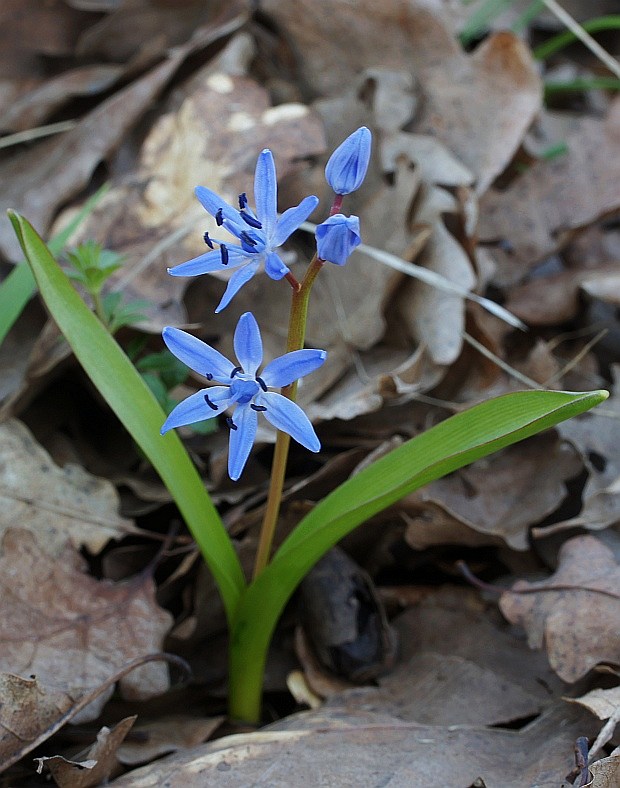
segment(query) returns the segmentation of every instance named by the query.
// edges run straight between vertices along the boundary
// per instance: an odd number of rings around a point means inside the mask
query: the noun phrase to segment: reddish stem
[[[333,216],[341,211],[343,200],[343,195],[335,194],[333,202],[328,216]]]

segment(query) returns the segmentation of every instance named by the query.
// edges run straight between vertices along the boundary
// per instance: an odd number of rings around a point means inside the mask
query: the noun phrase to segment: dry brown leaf
[[[117,752],[118,760],[126,766],[133,766],[150,762],[166,754],[195,747],[210,738],[224,720],[224,717],[192,717],[179,714],[163,716],[151,722],[146,722],[135,726],[134,731],[135,737],[130,741],[126,741],[121,744]]]
[[[294,4],[268,0],[263,5],[294,48],[300,73],[319,95],[336,95],[342,92],[342,86],[354,83],[359,73],[374,67],[407,73],[413,72],[419,83],[422,112],[414,127],[417,133],[433,135],[448,147],[477,177],[477,191],[482,194],[509,162],[541,105],[542,89],[536,66],[528,49],[517,37],[505,32],[491,36],[470,55],[464,54],[452,33],[449,8],[424,0],[384,2],[380,4],[366,0],[353,4],[339,0],[305,0]]]
[[[505,543],[515,550],[527,550],[529,546],[528,534],[530,526],[540,521],[559,506],[566,496],[565,482],[578,474],[582,466],[579,456],[570,445],[562,442],[555,433],[547,433],[504,450],[455,473],[431,483],[419,491],[403,498],[395,507],[403,513],[408,524],[405,539],[412,548],[419,550],[432,545],[451,543],[473,545]]]
[[[606,720],[614,717],[618,718],[620,715],[620,688],[619,686],[608,689],[597,688],[578,698],[565,698],[569,702],[579,704],[590,710],[594,714],[601,720]]]
[[[526,594],[504,593],[500,601],[500,608],[509,621],[525,627],[531,649],[545,647],[551,666],[562,679],[568,682],[575,682],[602,661],[620,664],[620,567],[614,557],[613,552],[593,536],[580,536],[569,540],[560,550],[558,569],[548,580],[536,583],[519,581],[512,587],[516,590],[529,590]]]
[[[0,128],[3,132],[20,131],[38,126],[51,114],[72,98],[80,96],[92,96],[110,89],[123,72],[122,67],[109,64],[104,65],[82,66],[65,72],[56,77],[52,77],[33,89],[26,91],[12,102],[0,119]]]
[[[45,553],[50,556],[60,556],[68,540],[77,548],[84,546],[92,553],[98,553],[112,539],[119,539],[131,530],[132,522],[118,515],[119,497],[113,485],[107,480],[96,478],[77,465],[69,465],[59,469],[22,423],[15,419],[0,424],[0,535],[7,529],[17,526],[31,531],[38,536]]]
[[[620,198],[617,186],[617,169],[609,164],[620,159],[620,99],[615,99],[605,119],[586,117],[576,122],[576,129],[565,139],[569,151],[551,161],[540,161],[532,166],[503,191],[491,189],[482,199],[480,209],[480,240],[495,244],[493,253],[499,267],[494,279],[500,284],[510,284],[522,278],[529,268],[561,247],[571,236],[573,232],[590,224],[605,214],[618,210],[620,206]]]
[[[620,752],[617,752],[588,766],[593,779],[587,784],[587,788],[617,788],[620,784]]]
[[[233,30],[244,21],[244,16],[238,14],[211,28],[206,26],[197,30],[187,44],[172,49],[165,60],[146,74],[105,101],[78,123],[76,127],[56,139],[46,141],[35,148],[14,156],[0,166],[0,204],[4,209],[11,208],[23,213],[38,230],[45,234],[57,209],[81,191],[88,183],[97,165],[108,157],[121,143],[130,128],[138,121],[189,54]],[[0,225],[0,249],[10,260],[19,261],[22,254],[10,224],[5,222]]]
[[[74,700],[66,691],[54,686],[46,686],[36,677],[26,678],[8,673],[0,673],[0,763],[6,765],[13,762],[29,749],[29,743],[34,742],[73,706]]]
[[[73,550],[67,547],[61,556],[52,559],[42,550],[32,533],[24,530],[10,529],[4,535],[0,560],[0,583],[2,606],[0,621],[0,670],[26,675],[34,674],[45,686],[77,698],[101,684],[127,662],[150,653],[161,651],[162,640],[173,622],[170,614],[158,607],[155,601],[153,580],[146,573],[123,583],[100,582],[84,573],[84,560]],[[167,667],[157,663],[149,663],[140,667],[120,681],[121,692],[126,697],[140,699],[163,693],[168,687]],[[80,720],[96,718],[108,697],[108,693],[81,713]]]
[[[394,670],[380,679],[378,688],[371,687],[334,696],[332,702],[352,711],[362,708],[388,714],[408,721],[436,725],[494,725],[537,714],[561,694],[562,688],[541,654],[529,651],[524,641],[505,629],[481,603],[474,592],[446,588],[428,595],[424,600],[395,618],[393,622],[400,644],[400,653]]]
[[[111,775],[119,767],[118,750],[136,720],[138,716],[132,716],[124,719],[112,728],[103,727],[97,735],[97,740],[83,756],[76,756],[76,760],[69,760],[61,756],[42,757],[35,759],[38,763],[37,772],[42,773],[44,767],[50,772],[56,784],[61,788],[92,788],[107,782]]]
[[[618,298],[617,294],[620,290],[617,271],[617,264],[605,264],[594,269],[576,270],[569,270],[543,278],[536,278],[510,290],[504,307],[531,326],[557,325],[576,317],[580,308],[579,295],[580,287],[592,296],[613,303]]]
[[[475,727],[424,726],[399,721],[387,715],[360,712],[353,714],[327,708],[295,715],[259,732],[229,736],[186,754],[175,755],[114,780],[113,788],[149,788],[169,783],[191,788],[201,788],[212,781],[220,788],[237,788],[242,785],[268,785],[272,788],[323,784],[336,785],[340,788],[356,788],[367,785],[389,785],[413,788],[462,788],[479,780],[489,787],[514,788],[542,784],[557,785],[571,768],[573,740],[587,730],[587,722],[577,713],[569,712],[563,707],[550,712],[519,732]]]
[[[605,404],[606,415],[594,416],[587,415],[561,424],[558,429],[561,435],[570,442],[581,452],[590,475],[582,492],[583,505],[581,511],[575,516],[535,532],[539,536],[576,527],[583,527],[593,530],[602,530],[620,521],[620,462],[617,451],[620,440],[620,400],[618,396],[620,379],[620,366],[615,365],[611,368],[614,379],[612,395]]]

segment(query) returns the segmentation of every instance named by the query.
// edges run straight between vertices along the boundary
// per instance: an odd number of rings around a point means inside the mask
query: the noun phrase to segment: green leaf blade
[[[10,218],[45,303],[80,363],[94,384],[160,475],[176,502],[213,573],[221,593],[229,620],[233,615],[240,596],[246,584],[239,561],[223,524],[195,468],[177,435],[171,431],[162,437],[159,431],[165,416],[148,387],[123,351],[81,299],[34,229],[22,216],[9,212]]]

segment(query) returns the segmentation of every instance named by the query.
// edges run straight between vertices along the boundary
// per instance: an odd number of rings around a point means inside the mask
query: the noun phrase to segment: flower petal
[[[285,397],[275,392],[262,392],[255,397],[256,404],[266,408],[263,414],[272,425],[290,435],[299,443],[311,451],[318,452],[321,447],[320,442],[307,416],[298,405]]]
[[[208,213],[215,217],[220,209],[224,218],[243,229],[244,224],[239,215],[239,212],[226,203],[224,199],[206,187],[199,186],[194,189],[195,195]]]
[[[312,372],[322,365],[328,355],[324,350],[304,349],[291,352],[273,360],[267,365],[261,374],[261,378],[267,386],[278,388],[288,385]]]
[[[220,312],[229,304],[232,299],[241,288],[245,284],[254,276],[258,268],[263,255],[254,255],[247,263],[233,274],[228,283],[228,285],[220,302],[215,310],[216,314]]]
[[[256,213],[262,225],[263,230],[267,238],[271,237],[277,221],[277,182],[275,164],[272,153],[269,149],[264,149],[258,157],[255,173],[254,193],[256,208]]]
[[[291,271],[282,260],[276,252],[270,252],[266,255],[265,262],[265,271],[269,277],[277,281],[278,281],[285,277]]]
[[[372,136],[370,130],[366,127],[361,127],[351,135],[332,153],[325,169],[325,177],[335,193],[342,195],[348,194],[358,189],[366,176],[371,154]]]
[[[234,348],[237,359],[244,372],[250,375],[255,375],[258,368],[262,362],[263,354],[263,346],[259,327],[252,313],[246,311],[239,319],[234,336]]]
[[[219,249],[211,251],[185,262],[168,269],[168,273],[173,276],[193,276],[221,270],[233,269],[244,263],[248,258],[248,254],[239,247],[226,245],[228,253],[228,262],[225,266],[222,262],[222,256]]]
[[[342,214],[337,214],[331,216],[316,228],[317,253],[320,259],[339,265],[344,265],[352,252],[361,242],[359,218],[353,215],[348,217]]]
[[[257,429],[257,414],[248,404],[238,405],[235,409],[232,421],[236,429],[231,427],[229,443],[228,470],[230,478],[235,481],[239,479],[246,463],[253,445]]]
[[[270,242],[271,248],[276,248],[285,242],[290,236],[310,215],[318,205],[319,201],[316,196],[308,196],[302,200],[298,206],[287,209],[279,218],[274,233],[273,237]]]
[[[162,435],[173,428],[186,425],[213,418],[230,406],[229,389],[225,386],[215,386],[215,387],[203,389],[190,396],[178,404],[169,415],[160,430]],[[208,403],[205,397],[213,404]]]
[[[179,360],[198,373],[208,378],[212,378],[223,383],[231,383],[231,374],[235,365],[215,349],[197,338],[179,329],[168,326],[163,329],[162,336],[167,347]]]

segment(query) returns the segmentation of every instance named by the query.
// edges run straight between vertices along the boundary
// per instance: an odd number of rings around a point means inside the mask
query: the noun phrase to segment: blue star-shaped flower
[[[237,269],[230,279],[224,295],[215,311],[219,312],[227,306],[242,286],[248,282],[258,270],[260,263],[264,262],[266,273],[274,280],[283,279],[290,271],[276,251],[309,216],[318,204],[318,198],[314,196],[306,197],[298,206],[288,209],[279,217],[277,211],[277,184],[275,164],[271,151],[265,148],[259,156],[256,165],[254,185],[256,213],[249,208],[245,193],[239,196],[239,210],[235,210],[208,188],[199,186],[195,190],[195,194],[205,209],[216,219],[216,223],[226,229],[238,240],[240,244],[232,244],[214,239],[205,234],[205,242],[213,250],[167,270],[172,276],[192,276],[217,271]],[[220,246],[215,250],[214,242]]]
[[[163,332],[164,341],[171,352],[186,365],[209,380],[221,384],[202,389],[178,404],[170,414],[161,429],[162,434],[173,428],[212,418],[234,406],[234,413],[227,420],[230,430],[228,469],[231,479],[235,481],[240,477],[252,447],[256,433],[258,413],[262,413],[273,426],[287,433],[310,451],[320,451],[320,442],[308,418],[299,406],[282,395],[268,389],[287,386],[321,366],[327,355],[325,351],[309,349],[290,352],[270,362],[258,376],[257,371],[262,362],[263,350],[260,330],[253,315],[247,311],[239,319],[234,336],[234,348],[239,364],[235,364],[209,345],[178,328],[166,327]]]

